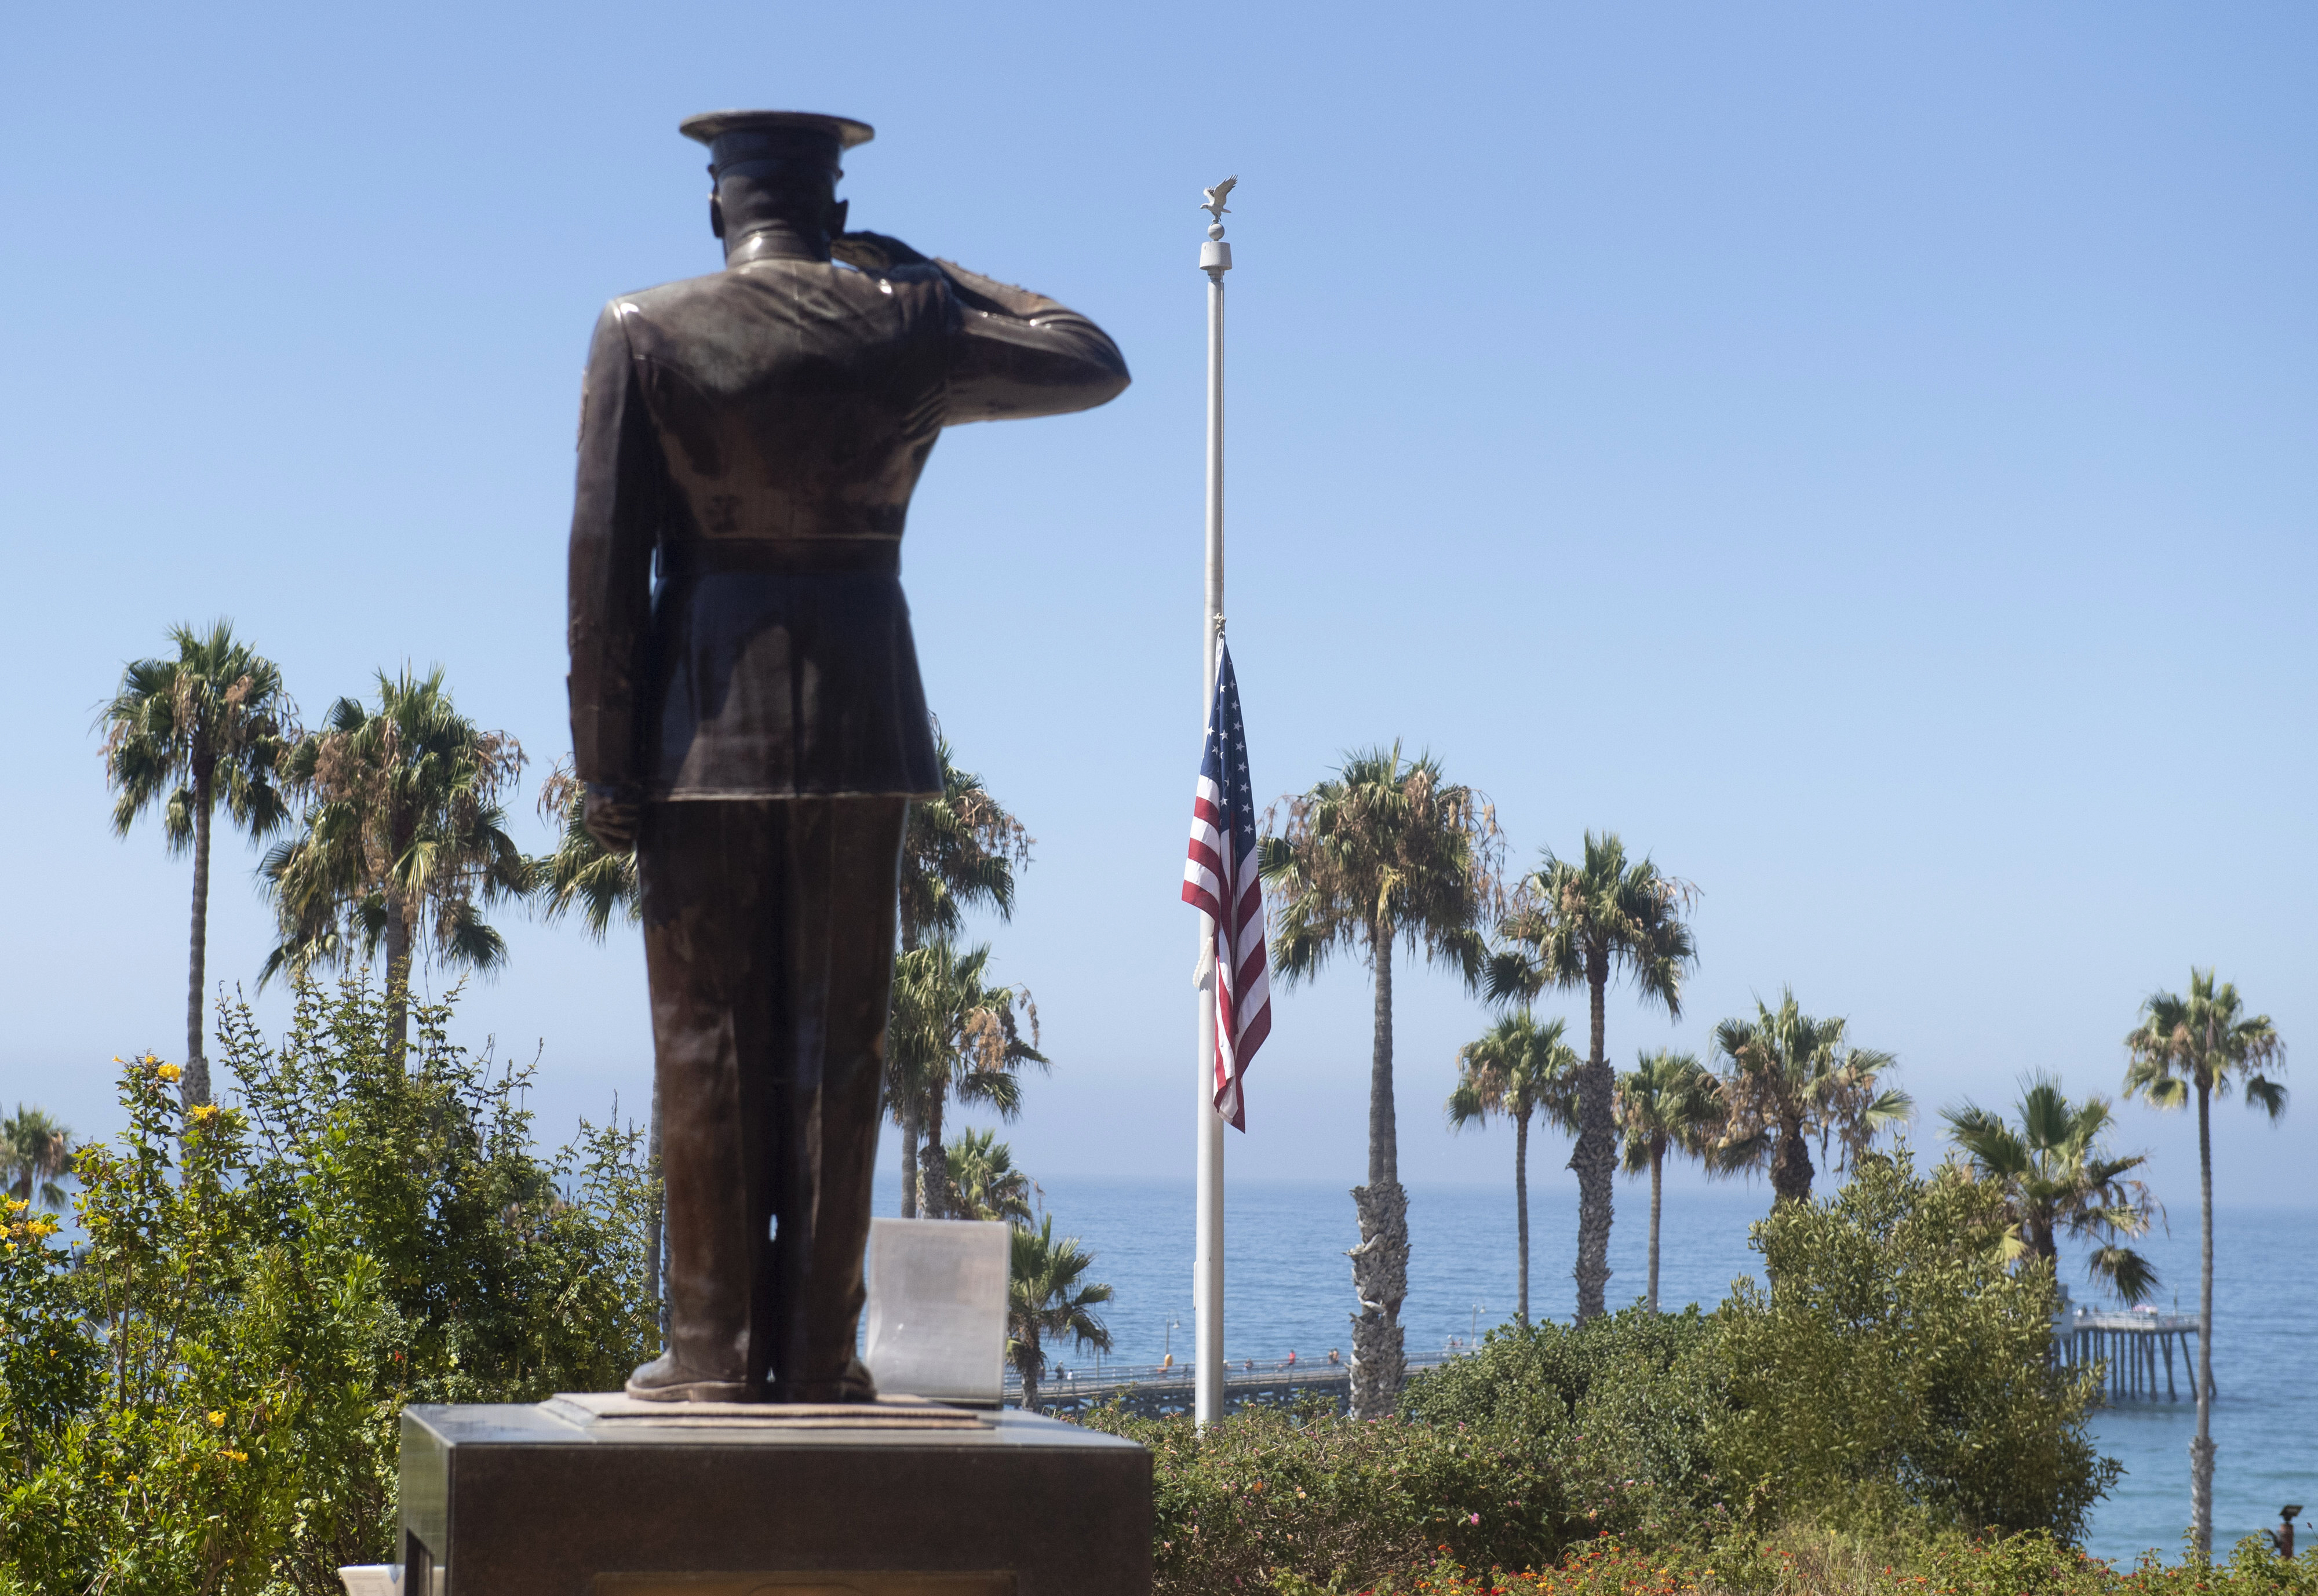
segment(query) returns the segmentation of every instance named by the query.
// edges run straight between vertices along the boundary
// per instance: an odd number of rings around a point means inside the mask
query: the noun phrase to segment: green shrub
[[[1547,1570],[1535,1591],[1680,1589],[1893,1591],[1891,1568],[1977,1592],[1990,1581],[2093,1578],[2070,1543],[2116,1466],[2095,1455],[2083,1431],[2091,1380],[2051,1365],[2049,1274],[2007,1272],[1994,1242],[2004,1223],[1997,1194],[1953,1167],[1919,1179],[1905,1154],[1866,1161],[1852,1183],[1827,1203],[1783,1206],[1754,1231],[1773,1286],[1740,1285],[1717,1313],[1657,1315],[1640,1306],[1576,1327],[1549,1324],[1496,1330],[1476,1353],[1412,1378],[1397,1421],[1363,1427],[1310,1412],[1248,1412],[1196,1435],[1188,1421],[1096,1421],[1153,1447],[1157,1461],[1162,1591],[1212,1592],[1271,1585],[1291,1593],[1434,1580],[1436,1553],[1460,1567]]]
[[[1715,1320],[1694,1309],[1661,1316],[1638,1305],[1576,1328],[1550,1323],[1494,1330],[1477,1352],[1413,1376],[1403,1396],[1402,1412],[1414,1421],[1461,1425],[1542,1451],[1551,1458],[1571,1513],[1591,1533],[1608,1533],[1653,1545],[1713,1541],[1728,1523],[1708,1443],[1709,1428],[1726,1409],[1727,1367],[1719,1354]]]
[[[1260,1591],[1288,1578],[1346,1591],[1448,1548],[1462,1558],[1524,1567],[1551,1562],[1573,1530],[1571,1517],[1543,1453],[1461,1426],[1341,1419],[1322,1403],[1294,1411],[1256,1406],[1212,1423],[1202,1436],[1187,1418],[1142,1421],[1115,1408],[1097,1412],[1085,1422],[1148,1446],[1155,1462],[1155,1569],[1159,1596],[1208,1596],[1236,1590]]]
[[[2044,1530],[2071,1542],[2119,1466],[2095,1454],[2083,1421],[2096,1393],[2093,1372],[2058,1368],[2051,1358],[2053,1287],[2049,1267],[2008,1271],[1995,1244],[2006,1223],[1999,1192],[1951,1165],[1920,1179],[1904,1146],[1894,1157],[1869,1156],[1837,1197],[1824,1203],[1783,1205],[1754,1229],[1770,1287],[1740,1281],[1719,1314],[1729,1403],[1709,1439],[1719,1468],[1758,1525],[1806,1517],[1839,1529],[1887,1527],[1910,1520],[1971,1532]]]
[[[633,1132],[590,1129],[550,1163],[533,1156],[519,1098],[529,1071],[493,1067],[447,1043],[448,1007],[413,1009],[419,1040],[405,1068],[390,1061],[382,999],[351,984],[332,996],[301,989],[291,1033],[277,1050],[262,1045],[247,1008],[229,1009],[220,1030],[225,1068],[241,1083],[241,1107],[180,1111],[173,1066],[145,1057],[123,1064],[120,1090],[130,1125],[113,1144],[84,1150],[76,1166],[85,1247],[67,1256],[28,1214],[11,1210],[0,1266],[0,1592],[103,1590],[110,1596],[336,1592],[336,1565],[391,1555],[400,1407],[408,1400],[516,1400],[604,1384],[642,1355],[653,1327],[641,1291],[644,1178]]]

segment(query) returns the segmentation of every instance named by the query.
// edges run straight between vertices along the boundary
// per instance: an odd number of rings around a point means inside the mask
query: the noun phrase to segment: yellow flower
[[[213,1428],[221,1428],[224,1424],[226,1416],[222,1411],[211,1411],[207,1415],[208,1421]]]
[[[188,1116],[193,1123],[205,1126],[217,1117],[220,1111],[216,1105],[202,1105],[193,1108]]]
[[[244,1452],[227,1448],[222,1455],[229,1459],[237,1463],[246,1463],[248,1456]]]
[[[157,1077],[165,1082],[174,1082],[179,1080],[182,1072],[179,1067],[171,1063],[163,1063],[158,1065],[156,1071]]]

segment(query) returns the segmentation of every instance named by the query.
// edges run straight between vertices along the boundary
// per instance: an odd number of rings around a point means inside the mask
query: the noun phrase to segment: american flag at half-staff
[[[1219,641],[1216,686],[1196,790],[1182,898],[1208,916],[1213,929],[1217,1051],[1213,1064],[1213,1103],[1218,1115],[1236,1129],[1245,1131],[1242,1083],[1249,1064],[1270,1029],[1265,917],[1258,867],[1252,785],[1238,694],[1228,651]]]

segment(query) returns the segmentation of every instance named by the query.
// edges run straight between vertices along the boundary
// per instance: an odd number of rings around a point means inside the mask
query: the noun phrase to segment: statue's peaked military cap
[[[834,176],[841,152],[874,139],[872,126],[851,119],[807,112],[768,111],[719,111],[688,116],[678,126],[683,134],[710,147],[713,174],[759,161],[805,161],[824,165]]]

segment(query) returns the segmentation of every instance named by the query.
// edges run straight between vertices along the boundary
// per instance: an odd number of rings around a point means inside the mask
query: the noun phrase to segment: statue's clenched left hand
[[[603,847],[615,855],[625,853],[634,848],[640,829],[642,804],[633,788],[588,781],[584,789],[583,822],[586,829]]]

